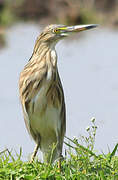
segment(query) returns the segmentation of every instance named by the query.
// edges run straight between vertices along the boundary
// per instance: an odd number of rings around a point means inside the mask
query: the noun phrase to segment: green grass
[[[50,164],[46,164],[42,163],[37,160],[32,163],[32,164],[28,162],[24,162],[21,160],[22,156],[22,149],[20,149],[20,153],[18,154],[16,153],[17,158],[14,158],[14,157],[11,152],[7,149],[4,151],[0,153],[0,180],[37,180],[44,179],[55,180],[53,179],[60,180],[94,180],[118,180],[118,156],[116,156],[116,152],[118,151],[118,144],[114,147],[113,151],[106,154],[101,153],[99,155],[95,153],[94,149],[95,139],[97,127],[95,123],[95,119],[92,119],[91,123],[92,123],[91,127],[86,128],[87,134],[87,136],[81,136],[79,139],[75,138],[73,140],[67,137],[65,137],[65,144],[67,145],[67,149],[65,154],[65,158],[62,163],[62,168],[60,173],[56,163],[52,165]]]

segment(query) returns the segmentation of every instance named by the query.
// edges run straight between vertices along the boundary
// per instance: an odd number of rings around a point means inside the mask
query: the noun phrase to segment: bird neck
[[[52,66],[52,68],[56,68],[57,66],[57,54],[55,48],[55,44],[45,43],[40,43],[37,47],[37,44],[35,45],[33,55],[37,56],[38,57],[37,60],[38,62],[45,61],[45,62],[48,66]]]

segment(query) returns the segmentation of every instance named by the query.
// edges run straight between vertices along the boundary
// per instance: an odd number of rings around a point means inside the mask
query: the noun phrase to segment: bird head
[[[53,24],[55,25],[50,25],[45,28],[41,35],[44,38],[42,39],[48,42],[52,42],[56,44],[59,40],[69,36],[72,34],[86,30],[94,28],[98,25],[94,24],[82,25],[69,26],[61,25],[57,25]]]

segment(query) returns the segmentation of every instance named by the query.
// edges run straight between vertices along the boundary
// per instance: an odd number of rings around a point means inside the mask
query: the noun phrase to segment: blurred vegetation
[[[68,0],[50,0],[50,2],[46,0],[41,1],[41,0],[11,0],[0,0],[0,25],[8,25],[14,21],[15,20],[31,20],[51,24],[49,23],[54,23],[58,22],[66,24],[71,24],[90,23],[95,22],[95,21],[99,23],[102,20],[103,23],[114,24],[116,25],[118,22],[118,12],[117,14],[118,8],[118,1],[116,0]]]
[[[57,161],[54,165],[50,164],[41,163],[41,162],[37,160],[32,163],[22,161],[22,150],[20,147],[20,153],[18,154],[16,153],[17,158],[14,158],[14,156],[12,152],[11,152],[7,149],[1,152],[0,153],[0,180],[41,180],[45,179],[50,180],[101,180],[117,180],[118,178],[118,156],[116,156],[116,152],[118,151],[118,144],[114,147],[113,151],[108,153],[109,154],[102,154],[96,155],[94,149],[95,139],[97,127],[95,123],[94,117],[91,121],[91,126],[86,128],[87,134],[87,136],[83,136],[78,140],[77,138],[71,139],[66,137],[65,139],[68,150],[66,151],[66,155],[64,160],[62,161],[61,172],[59,170],[57,166]],[[81,138],[81,145],[79,142]]]
[[[4,39],[3,37],[1,38],[3,31],[1,31],[4,27],[8,26],[15,22],[23,20],[24,21],[35,21],[42,24],[58,23],[65,24],[76,24],[95,23],[100,24],[117,26],[118,24],[118,0],[49,0],[51,1],[45,0],[41,1],[41,0],[10,0],[0,0],[0,34],[0,39]]]

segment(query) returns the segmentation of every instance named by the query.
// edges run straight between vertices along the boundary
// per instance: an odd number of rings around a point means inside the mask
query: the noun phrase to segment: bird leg
[[[61,154],[58,161],[58,167],[60,173],[61,171],[61,161],[65,158],[63,158],[62,154]]]
[[[58,163],[58,167],[60,173],[61,171],[61,158],[59,158]]]
[[[36,145],[34,149],[33,154],[32,154],[30,162],[32,163],[33,162],[39,148],[39,143],[37,144]]]

